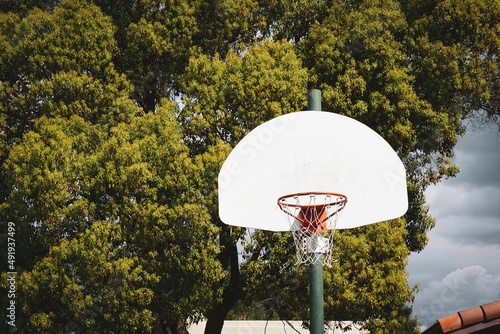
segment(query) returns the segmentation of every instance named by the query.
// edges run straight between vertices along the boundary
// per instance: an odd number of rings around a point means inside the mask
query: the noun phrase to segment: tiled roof
[[[422,334],[437,334],[452,333],[456,334],[477,333],[500,333],[500,300],[497,301],[461,311],[449,316],[438,319],[432,326],[425,330]]]

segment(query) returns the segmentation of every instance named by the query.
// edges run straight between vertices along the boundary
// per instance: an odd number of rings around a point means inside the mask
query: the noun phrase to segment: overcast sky
[[[429,234],[429,243],[421,253],[411,255],[407,269],[410,274],[409,280],[410,284],[420,283],[420,287],[415,299],[413,309],[422,325],[429,326],[439,318],[473,307],[500,299],[500,139],[496,126],[478,131],[469,130],[459,142],[455,151],[455,161],[461,169],[457,177],[446,180],[428,189],[426,195],[431,214],[438,220],[436,226]]]

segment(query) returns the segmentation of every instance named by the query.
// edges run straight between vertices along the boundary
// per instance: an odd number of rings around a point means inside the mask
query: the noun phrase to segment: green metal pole
[[[321,90],[315,89],[310,89],[308,92],[308,110],[312,110],[321,111]]]
[[[310,334],[324,334],[324,296],[323,263],[323,254],[316,253],[315,262],[311,264],[309,269],[310,275]]]
[[[309,269],[310,279],[310,334],[324,334],[324,289],[323,266],[323,254],[315,253],[314,256],[314,260]],[[314,110],[321,111],[321,91],[316,89],[312,89],[308,91],[308,110]]]

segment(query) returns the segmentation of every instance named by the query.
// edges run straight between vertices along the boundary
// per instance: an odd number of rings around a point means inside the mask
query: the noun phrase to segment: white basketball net
[[[333,238],[337,220],[348,199],[343,194],[329,193],[300,193],[281,197],[278,201],[279,208],[285,213],[290,225],[294,240],[297,257],[297,264],[311,264],[317,261],[322,254],[322,260],[324,265],[329,266],[333,262],[332,253]]]

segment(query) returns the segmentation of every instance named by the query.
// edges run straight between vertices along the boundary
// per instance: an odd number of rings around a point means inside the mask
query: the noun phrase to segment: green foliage
[[[95,215],[95,208],[82,193],[89,190],[81,172],[84,168],[86,155],[91,153],[99,142],[99,132],[77,115],[68,120],[57,118],[50,119],[43,117],[36,123],[35,130],[26,134],[23,143],[15,146],[11,149],[9,158],[4,166],[8,176],[7,184],[10,191],[9,200],[4,207],[3,216],[16,223],[21,237],[26,244],[20,248],[23,252],[18,254],[17,260],[22,267],[30,268],[39,257],[45,255],[50,247],[64,237],[72,237],[89,227],[89,218]],[[28,250],[32,248],[38,249],[37,254]]]
[[[498,33],[500,18],[500,2],[496,0],[472,1],[447,1],[409,1],[405,5],[412,28],[409,47],[412,55],[411,67],[416,79],[416,86],[420,94],[433,103],[437,109],[454,107],[473,122],[495,122],[499,124],[500,105],[498,99],[500,86],[498,76],[499,67],[498,56],[500,49],[500,37]]]
[[[125,54],[125,60],[129,66],[124,70],[136,86],[136,98],[146,110],[154,110],[157,106],[161,97],[169,96],[173,77],[186,63],[187,59],[191,53],[190,49],[193,44],[193,36],[197,31],[196,19],[194,15],[195,7],[188,2],[172,2],[168,4],[162,4],[155,1],[145,1],[140,5],[145,6],[141,12],[140,20],[132,22],[124,28],[126,32],[126,46],[123,50]]]
[[[30,130],[34,120],[43,115],[59,116],[79,115],[94,123],[100,122],[108,126],[128,118],[134,111],[122,100],[127,97],[131,88],[121,75],[115,71],[112,59],[117,50],[113,36],[114,30],[110,20],[103,16],[98,7],[79,2],[65,1],[51,12],[34,9],[28,15],[13,26],[6,27],[10,42],[9,50],[0,66],[3,75],[2,84],[7,87],[1,91],[2,110],[5,110],[8,125],[6,135],[9,143]],[[89,16],[95,19],[88,20]]]
[[[291,233],[273,233],[262,231],[255,231],[250,240],[245,243],[245,255],[242,267],[242,275],[248,283],[245,287],[245,297],[244,302],[250,305],[249,309],[256,308],[265,310],[265,319],[284,319],[297,320],[308,319],[308,309],[298,305],[308,305],[308,284],[309,280],[306,266],[295,266],[295,249]]]
[[[411,301],[413,289],[409,288],[406,279],[407,250],[404,243],[406,232],[404,219],[398,219],[388,222],[375,224],[352,230],[345,230],[338,233],[334,250],[338,255],[339,260],[326,277],[325,282],[327,292],[326,307],[327,318],[341,320],[349,319],[364,323],[363,326],[372,330],[376,329],[383,333],[395,333],[402,320],[398,316],[398,312],[405,307],[405,303]]]
[[[21,274],[17,283],[22,287],[20,314],[22,318],[26,317],[27,329],[33,332],[68,332],[75,330],[94,333],[151,332],[154,317],[148,306],[152,302],[153,292],[149,287],[160,279],[156,274],[150,274],[140,265],[138,257],[127,254],[126,242],[119,224],[107,222],[96,222],[76,239],[63,239],[60,244],[51,248],[49,255],[35,265],[32,271]]]
[[[325,267],[324,275],[325,303],[325,319],[330,322],[329,326],[340,325],[338,322],[349,319],[373,332],[394,333],[409,320],[406,310],[406,302],[411,302],[414,289],[409,287],[406,279],[407,249],[404,242],[407,233],[404,218],[371,225],[360,228],[335,232],[333,254],[336,261],[329,267]],[[291,234],[256,231],[246,246],[247,257],[241,271],[249,283],[245,289],[249,308],[265,309],[265,319],[305,319],[309,317],[307,308],[298,307],[298,305],[307,305],[309,297],[309,279],[307,268],[295,265],[295,250]]]
[[[9,176],[10,198],[3,212],[14,222],[21,238],[17,239],[19,272],[23,272],[19,285],[19,295],[25,300],[28,318],[21,328],[36,328],[57,331],[67,323],[99,333],[105,328],[120,331],[149,331],[154,324],[198,319],[219,296],[219,291],[211,285],[224,277],[216,258],[218,251],[216,238],[217,228],[211,224],[208,213],[200,201],[202,197],[195,185],[200,182],[200,173],[189,156],[174,116],[171,104],[167,103],[155,113],[136,118],[130,123],[122,123],[110,129],[109,133],[77,116],[67,119],[42,117],[37,121],[33,130],[25,135],[22,143],[14,147],[5,165]],[[109,278],[117,270],[126,271],[121,274],[140,284],[137,292],[129,291],[130,295],[122,296],[124,287],[115,286]],[[100,240],[99,231],[94,231],[102,223],[104,227],[115,226],[110,236]],[[50,291],[54,302],[37,302]],[[42,286],[34,294],[32,285],[35,280]],[[84,304],[75,306],[75,293]],[[106,298],[114,301],[92,301],[96,298]],[[92,283],[96,288],[80,287]],[[112,269],[116,266],[129,266],[123,269]],[[70,274],[64,268],[75,268]],[[47,309],[45,305],[53,305],[54,309]],[[96,260],[96,264],[88,264],[92,259]],[[97,266],[104,266],[102,273]],[[98,290],[98,284],[105,284]]]
[[[193,155],[200,155],[211,171],[213,167],[216,173],[211,173],[204,188],[210,213],[213,211],[212,220],[217,226],[222,225],[218,216],[218,204],[216,200],[216,178],[219,169],[228,152],[227,145],[234,145],[249,131],[256,126],[274,117],[296,110],[304,109],[306,94],[305,85],[307,74],[294,52],[291,44],[287,42],[265,41],[257,45],[251,46],[240,55],[231,51],[224,59],[204,55],[191,59],[180,86],[184,92],[183,105],[179,119]],[[240,270],[238,266],[237,242],[244,234],[244,230],[223,225],[220,231],[221,254],[219,260],[230,278],[226,281],[221,281],[218,287],[224,290],[222,302],[215,304],[209,316],[208,328],[212,328],[211,318],[220,325],[228,312],[244,292],[245,286],[250,282],[240,279]],[[213,155],[213,152],[220,152],[225,155],[213,162],[205,160]],[[214,326],[213,331],[217,331],[217,325]]]
[[[383,136],[399,154],[405,163],[408,173],[410,208],[406,216],[409,225],[408,230],[407,246],[410,251],[421,251],[426,243],[425,233],[434,225],[432,219],[428,217],[423,198],[423,192],[429,185],[439,182],[441,178],[453,176],[459,171],[450,159],[453,155],[453,148],[463,130],[461,123],[462,113],[453,105],[448,107],[437,105],[433,100],[422,97],[415,83],[416,80],[408,63],[408,51],[405,44],[404,34],[409,28],[399,4],[395,1],[367,1],[358,3],[355,10],[345,5],[323,22],[313,25],[310,30],[310,37],[302,41],[300,45],[306,63],[311,67],[312,79],[323,91],[323,104],[326,110],[331,110],[354,118],[366,124]],[[447,88],[443,83],[436,83],[443,89]]]
[[[260,9],[260,3],[254,0],[236,1],[229,0],[217,1],[159,1],[155,0],[139,1],[122,1],[96,0],[95,3],[99,5],[105,13],[112,17],[115,24],[118,28],[117,39],[122,52],[118,66],[128,76],[135,86],[134,97],[145,110],[151,111],[155,109],[162,97],[169,97],[181,92],[178,82],[181,74],[183,74],[190,58],[205,54],[211,56],[218,54],[224,56],[233,49],[246,48],[265,27],[264,16]]]
[[[286,42],[266,41],[256,46],[249,47],[241,57],[234,52],[230,52],[225,59],[213,58],[204,55],[191,59],[190,63],[182,82],[182,88],[185,94],[183,101],[185,105],[181,112],[181,121],[192,148],[196,152],[212,145],[219,139],[234,145],[248,132],[258,125],[274,117],[300,109],[304,109],[306,93],[305,86],[307,72],[302,67],[293,50],[292,45]]]

